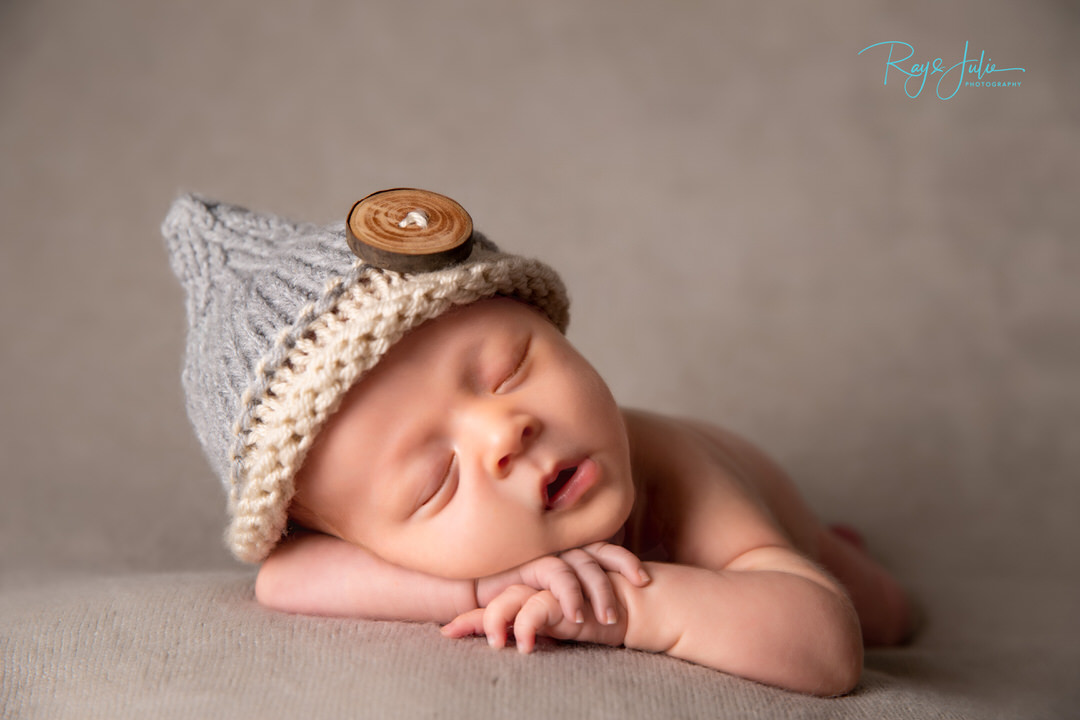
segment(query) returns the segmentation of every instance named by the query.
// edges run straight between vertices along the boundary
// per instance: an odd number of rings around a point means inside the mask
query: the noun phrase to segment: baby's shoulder
[[[722,566],[727,558],[735,557],[748,547],[766,544],[786,544],[784,532],[780,529],[770,508],[772,474],[776,469],[759,449],[732,432],[706,422],[666,416],[627,408],[624,413],[631,450],[631,459],[640,503],[636,510],[641,527],[650,529],[674,560],[697,565]]]
[[[731,432],[716,425],[697,420],[670,416],[634,409],[623,409],[634,469],[648,479],[664,476],[668,482],[694,480],[686,476],[707,467],[709,475],[717,475],[713,480],[754,484],[757,467],[756,456],[762,454],[748,442]]]

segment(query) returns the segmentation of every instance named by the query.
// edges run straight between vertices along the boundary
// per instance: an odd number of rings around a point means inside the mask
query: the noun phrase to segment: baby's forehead
[[[512,345],[515,340],[540,332],[565,342],[561,333],[542,312],[527,304],[511,298],[497,296],[454,308],[413,328],[388,348],[378,363],[359,379],[352,392],[378,396],[388,392],[411,394],[409,384],[431,385],[448,373],[459,371],[487,350]]]
[[[484,323],[498,321],[505,322],[521,322],[530,323],[541,321],[555,327],[539,308],[513,297],[497,295],[466,304],[453,307],[438,317],[423,323],[420,327],[436,322],[440,322],[460,328],[466,328],[476,323]]]
[[[464,305],[454,307],[437,317],[426,321],[411,330],[387,352],[401,355],[406,350],[423,349],[437,352],[450,350],[459,341],[463,343],[470,339],[486,338],[540,328],[561,336],[560,332],[541,310],[514,298],[495,296]],[[399,346],[406,349],[395,352]]]

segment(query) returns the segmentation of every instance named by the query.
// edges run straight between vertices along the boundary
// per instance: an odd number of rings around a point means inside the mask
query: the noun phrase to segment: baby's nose
[[[492,434],[492,441],[488,451],[487,465],[492,476],[501,479],[509,475],[515,462],[530,446],[540,432],[540,422],[530,415],[520,414],[505,419],[494,428]]]

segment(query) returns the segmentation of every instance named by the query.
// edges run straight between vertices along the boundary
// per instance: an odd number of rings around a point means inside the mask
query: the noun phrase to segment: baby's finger
[[[530,653],[535,648],[537,632],[545,628],[553,627],[562,621],[564,617],[558,601],[550,591],[543,591],[534,594],[527,599],[515,618],[513,627],[516,645],[520,653]]]
[[[584,622],[584,612],[585,600],[579,580],[574,568],[558,557],[546,556],[535,561],[522,568],[522,582],[538,590],[549,589],[559,602],[564,617],[571,618],[579,624]]]
[[[572,567],[590,600],[595,617],[602,624],[610,625],[617,622],[617,615],[615,598],[610,579],[605,571],[591,555],[583,549],[571,549],[561,554],[560,558]]]
[[[631,551],[621,546],[601,541],[584,546],[582,549],[592,556],[601,567],[608,571],[617,572],[638,587],[643,587],[652,581],[645,569],[641,560]]]
[[[441,628],[441,632],[444,637],[455,638],[461,638],[473,635],[479,635],[484,633],[483,621],[484,608],[477,608],[458,616]]]
[[[529,598],[538,592],[532,588],[525,585],[514,585],[503,591],[500,595],[493,599],[483,611],[482,624],[483,633],[487,636],[489,645],[495,648],[502,648],[506,646],[507,638],[507,629],[513,622]]]

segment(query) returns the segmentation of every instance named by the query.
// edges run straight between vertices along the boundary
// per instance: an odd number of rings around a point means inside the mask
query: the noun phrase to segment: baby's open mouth
[[[560,470],[553,479],[545,488],[545,509],[551,509],[559,499],[560,495],[565,489],[576,472],[579,466],[574,466]]]

